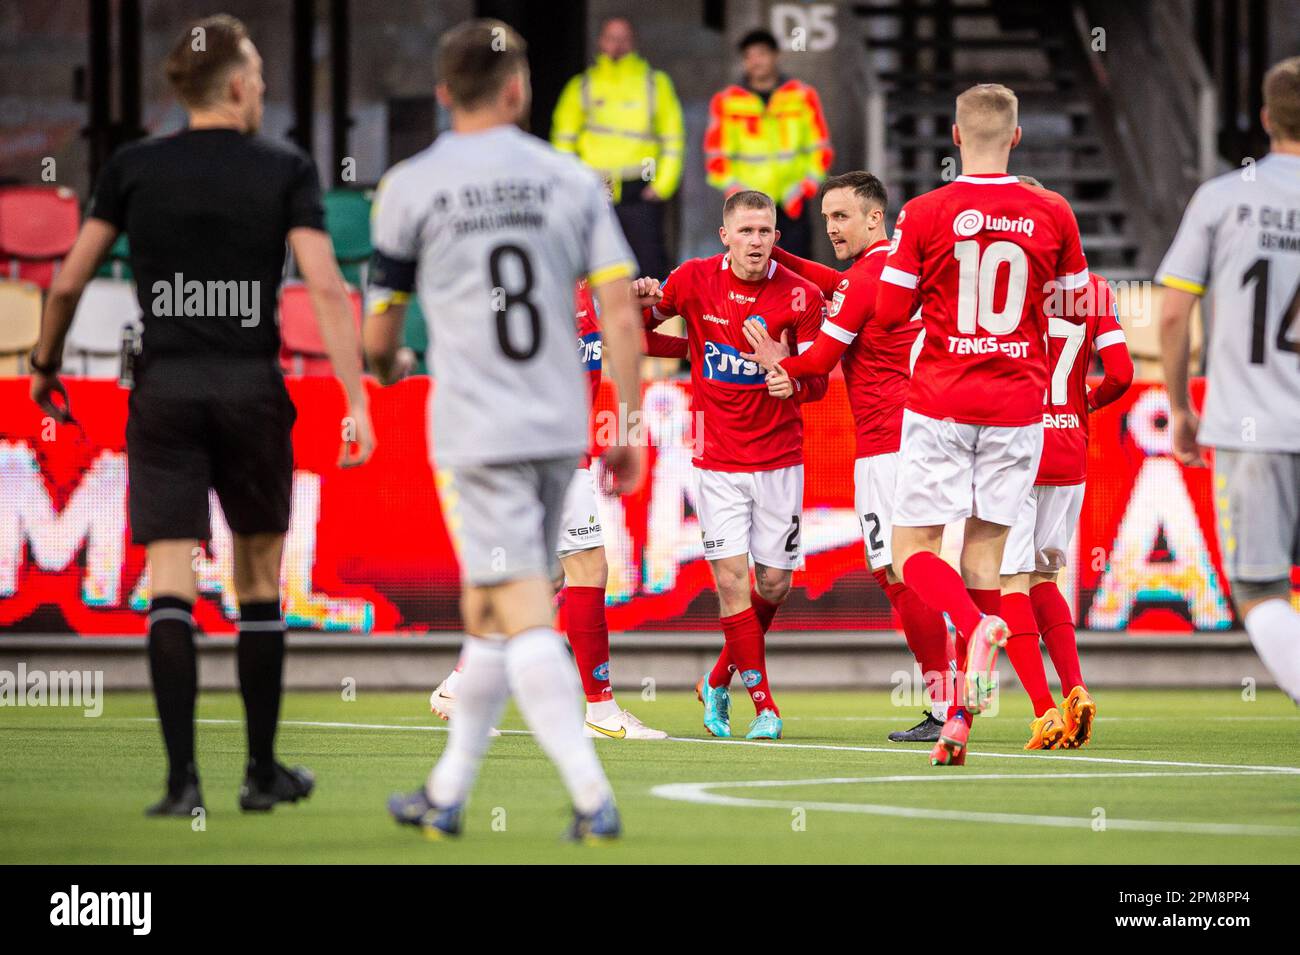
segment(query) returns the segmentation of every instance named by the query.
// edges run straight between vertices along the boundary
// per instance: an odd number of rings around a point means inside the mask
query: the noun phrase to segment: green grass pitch
[[[201,698],[198,748],[208,812],[201,831],[186,820],[146,820],[141,809],[160,794],[162,745],[147,693],[109,693],[99,719],[72,709],[0,707],[0,859],[12,863],[262,863],[731,862],[1012,863],[1282,863],[1300,859],[1300,714],[1276,691],[1249,702],[1233,691],[1101,691],[1094,743],[1083,751],[1025,755],[1027,703],[1008,694],[999,717],[978,720],[966,768],[931,769],[925,747],[889,744],[884,734],[915,721],[916,711],[891,706],[887,693],[791,692],[781,695],[787,735],[781,744],[715,742],[704,735],[693,693],[661,693],[651,702],[628,693],[622,701],[647,722],[684,739],[655,742],[598,741],[623,812],[627,837],[617,846],[564,845],[558,838],[569,816],[560,781],[530,735],[515,731],[494,741],[467,815],[467,833],[457,842],[430,842],[391,821],[383,808],[388,792],[417,786],[446,742],[445,724],[429,716],[421,693],[361,693],[350,703],[335,694],[294,692],[286,697],[278,747],[284,761],[307,764],[318,776],[312,800],[259,816],[241,815],[235,801],[245,752],[238,695],[210,692]],[[748,702],[734,693],[737,724],[748,720]],[[518,715],[510,711],[502,729],[523,730]]]

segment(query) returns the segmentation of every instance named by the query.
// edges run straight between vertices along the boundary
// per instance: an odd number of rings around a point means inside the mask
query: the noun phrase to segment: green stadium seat
[[[336,257],[346,280],[359,288],[365,288],[366,268],[372,253],[370,238],[370,213],[373,190],[335,189],[325,193],[323,199],[327,229],[333,242]]]
[[[110,249],[107,257],[96,273],[97,277],[126,280],[128,281],[133,279],[129,263],[129,247],[126,233],[122,232],[117,238]]]
[[[414,352],[417,358],[417,363],[414,370],[414,374],[428,374],[426,355],[429,346],[426,322],[419,303],[418,297],[413,294],[408,303],[403,331],[404,335],[403,344]]]

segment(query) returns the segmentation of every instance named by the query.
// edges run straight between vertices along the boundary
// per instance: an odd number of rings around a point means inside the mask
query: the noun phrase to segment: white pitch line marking
[[[990,759],[1047,759],[1062,763],[1066,761],[1115,765],[1249,771],[1263,774],[1300,775],[1300,767],[1206,763],[1187,761],[1151,760],[1093,756],[1087,756],[1072,752],[1068,755],[1057,753],[1017,752],[1008,753],[990,752],[969,752],[968,756]],[[879,747],[750,740],[689,737],[668,737],[666,741],[699,744],[751,746],[830,751],[877,753],[912,756],[929,753],[929,749],[899,746]],[[281,720],[281,726],[429,732],[448,732],[447,725],[418,726],[414,725],[359,723],[334,721]],[[222,725],[242,725],[243,720],[223,719],[198,719],[198,723]],[[503,735],[532,735],[529,730],[501,730]],[[155,717],[124,718],[128,721],[158,722]]]
[[[994,774],[964,777],[949,776],[836,778],[797,780],[773,780],[662,784],[651,788],[651,794],[665,799],[699,804],[745,808],[799,809],[943,821],[1038,826],[1060,828],[1093,828],[1095,821],[1092,817],[1080,817],[933,809],[877,804],[759,799],[726,795],[710,791],[719,788],[794,787],[804,785],[849,784],[897,781],[994,778],[1019,779],[1029,778],[1110,777],[1137,776],[1264,775],[1258,771],[1240,773],[1154,773],[1038,774],[1027,776],[1016,774]],[[1214,835],[1300,836],[1300,829],[1232,823],[1208,823],[1106,818],[1105,830]]]
[[[896,722],[900,724],[909,717],[877,716],[790,716],[782,718],[786,722],[806,721],[813,722]],[[1300,716],[1277,715],[1279,716],[1202,716],[1197,719],[1206,722],[1257,722],[1300,721]],[[1170,718],[1164,717],[1117,716],[1096,717],[1094,722],[1169,722]]]

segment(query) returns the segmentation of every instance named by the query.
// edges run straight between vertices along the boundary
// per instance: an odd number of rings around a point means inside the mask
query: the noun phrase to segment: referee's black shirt
[[[132,270],[143,315],[143,359],[168,355],[218,358],[224,355],[274,358],[281,346],[275,311],[289,229],[300,227],[325,229],[319,182],[313,161],[297,147],[230,129],[213,128],[188,130],[123,146],[105,164],[88,213],[128,234]]]

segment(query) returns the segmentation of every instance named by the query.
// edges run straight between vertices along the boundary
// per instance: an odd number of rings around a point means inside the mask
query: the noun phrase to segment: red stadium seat
[[[0,188],[0,257],[7,260],[5,271],[12,278],[32,281],[44,289],[49,289],[59,260],[71,249],[79,229],[79,214],[76,196],[69,188],[42,186],[11,186]]]
[[[300,282],[285,283],[280,295],[281,366],[286,374],[305,376],[329,376],[333,374],[306,285]],[[362,297],[358,288],[347,286],[356,328],[360,333],[362,310]]]

